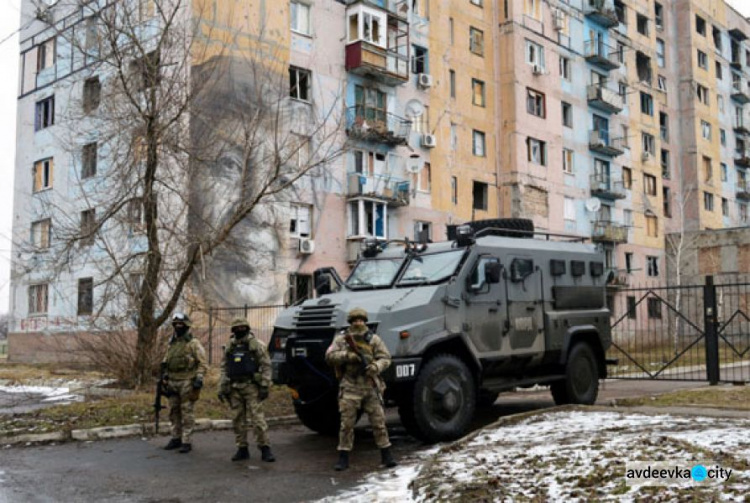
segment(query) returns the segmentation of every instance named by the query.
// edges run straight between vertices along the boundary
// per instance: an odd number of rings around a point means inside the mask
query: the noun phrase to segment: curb
[[[6,448],[20,444],[29,445],[56,442],[79,441],[90,441],[123,438],[138,436],[155,436],[155,426],[151,423],[101,427],[68,431],[61,431],[36,434],[24,434],[0,439],[0,444]],[[195,421],[194,432],[232,429],[232,421],[223,419],[218,420],[203,418]],[[292,415],[270,418],[266,420],[269,427],[299,424],[298,418]],[[168,434],[168,428],[161,428],[160,435]]]

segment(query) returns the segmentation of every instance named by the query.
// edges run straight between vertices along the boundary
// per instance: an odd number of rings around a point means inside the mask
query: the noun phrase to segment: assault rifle
[[[369,364],[366,357],[359,347],[358,347],[351,334],[345,334],[345,341],[351,350],[358,356],[360,363],[360,372],[366,376],[366,371]],[[384,400],[377,382],[374,378],[370,377],[371,385],[382,407],[384,405]]]
[[[170,395],[166,391],[166,385],[167,377],[166,373],[162,373],[156,385],[155,398],[153,408],[154,406],[154,414],[155,432],[158,436],[159,431],[159,427],[160,411],[163,409],[168,408],[164,405],[162,405],[162,395],[166,396]]]

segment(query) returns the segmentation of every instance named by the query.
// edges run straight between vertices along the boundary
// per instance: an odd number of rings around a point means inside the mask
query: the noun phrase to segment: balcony
[[[735,165],[743,167],[750,167],[750,152],[746,150],[735,150]]]
[[[737,199],[745,200],[746,201],[750,200],[750,183],[746,180],[740,179],[737,184],[736,195]]]
[[[624,99],[620,94],[600,84],[594,84],[587,87],[587,97],[589,105],[608,113],[620,113],[624,107]]]
[[[390,86],[400,85],[408,81],[409,77],[408,56],[382,48],[364,41],[358,41],[346,46],[346,70],[354,74],[381,82]]]
[[[613,289],[626,288],[630,286],[630,277],[628,273],[623,270],[613,269],[609,269],[607,272],[606,277],[609,278],[606,287]]]
[[[584,0],[584,14],[595,22],[607,28],[616,27],[619,23],[615,9],[613,0]]]
[[[347,109],[346,131],[350,138],[362,141],[382,143],[389,145],[403,145],[407,143],[412,121],[397,116],[380,110],[358,106],[354,106]]]
[[[741,79],[733,82],[731,97],[732,99],[742,105],[747,104],[750,100],[750,95],[747,90],[747,89],[743,87]]]
[[[622,181],[614,181],[609,175],[599,174],[595,174],[590,177],[591,185],[591,195],[604,199],[609,199],[613,200],[626,198],[627,194]]]
[[[349,199],[361,197],[368,197],[384,201],[390,206],[398,207],[408,205],[410,198],[410,185],[409,181],[387,175],[371,175],[360,173],[352,172],[347,175],[348,182],[347,189],[347,196]]]
[[[744,120],[736,120],[735,124],[733,130],[734,128],[735,133],[739,135],[750,135],[750,129],[744,124]]]
[[[595,221],[593,224],[591,240],[597,242],[619,244],[627,242],[628,234],[628,227],[609,221]]]
[[[409,6],[405,3],[392,0],[378,1],[370,0],[357,0],[348,2],[347,13],[348,24],[346,38],[347,42],[345,52],[345,67],[348,72],[392,86],[403,84],[409,80],[409,25],[406,15]]]
[[[585,41],[585,57],[588,62],[608,71],[616,69],[620,67],[620,63],[617,58],[618,58],[617,52],[607,45],[599,41]]]
[[[616,138],[610,139],[608,130],[592,130],[590,133],[589,146],[590,150],[607,156],[613,157],[621,155],[624,153],[624,143],[622,138]]]

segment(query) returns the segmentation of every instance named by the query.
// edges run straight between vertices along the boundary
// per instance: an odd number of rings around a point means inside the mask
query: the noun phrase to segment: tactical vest
[[[250,350],[250,346],[248,342],[241,344],[233,344],[228,350],[226,354],[226,369],[228,378],[233,381],[245,381],[253,379],[254,375],[259,371],[259,367],[254,355]]]
[[[168,373],[174,373],[185,372],[191,370],[195,363],[195,360],[189,352],[187,346],[193,336],[187,335],[189,336],[177,339],[170,344],[168,350],[166,360]]]

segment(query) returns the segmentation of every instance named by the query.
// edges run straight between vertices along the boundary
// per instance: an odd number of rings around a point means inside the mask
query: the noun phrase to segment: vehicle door
[[[507,300],[506,309],[507,322],[505,326],[506,334],[509,340],[510,353],[515,355],[532,354],[544,351],[543,303],[542,294],[542,272],[538,264],[529,256],[509,255],[505,263],[503,279],[506,289]]]
[[[480,353],[488,353],[500,351],[502,328],[505,322],[504,303],[505,292],[500,283],[499,272],[500,263],[499,258],[488,254],[484,254],[477,257],[466,280],[464,297],[465,303],[465,311],[464,330]],[[488,272],[494,267],[497,271],[497,276],[494,280]]]

